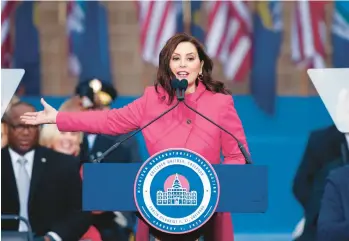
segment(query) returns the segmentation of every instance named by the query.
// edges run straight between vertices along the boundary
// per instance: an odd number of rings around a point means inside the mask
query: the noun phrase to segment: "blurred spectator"
[[[305,220],[304,229],[302,235],[295,240],[300,241],[315,241],[316,239],[317,222],[320,208],[321,200],[325,185],[325,181],[330,171],[337,167],[344,165],[347,161],[348,152],[348,134],[343,134],[337,130],[336,126],[330,126],[330,127],[320,130],[315,131],[311,133],[308,142],[303,158],[297,172],[294,180],[293,191],[296,198],[303,207]]]
[[[1,148],[5,147],[7,145],[8,141],[7,139],[8,127],[4,118],[2,118],[1,121]],[[5,112],[4,115],[6,115],[7,110],[9,110],[13,104],[14,104],[20,101],[20,100],[17,96],[13,96],[9,103],[8,107],[7,107]]]
[[[13,214],[22,216],[28,220],[36,237],[42,240],[67,240],[78,241],[87,230],[91,222],[91,215],[81,211],[82,188],[79,170],[79,162],[74,157],[59,153],[41,146],[38,144],[39,136],[39,127],[21,124],[20,116],[26,112],[36,111],[33,106],[24,102],[17,102],[10,107],[5,116],[6,123],[8,124],[8,146],[2,148],[1,173],[1,193],[2,197],[1,214]],[[27,228],[23,222],[13,221],[2,221],[2,231],[7,230],[27,231]]]
[[[46,147],[51,148],[59,152],[75,156],[79,156],[80,152],[80,146],[82,142],[83,133],[77,132],[60,132],[56,125],[49,125],[47,124],[43,126],[40,135],[40,144]],[[80,100],[78,97],[74,97],[64,102],[60,108],[61,111],[81,111],[82,109],[80,104]]]
[[[82,132],[60,132],[55,124],[47,124],[43,126],[40,135],[40,139],[39,141],[40,145],[50,148],[58,152],[74,156],[79,156],[80,150],[80,145],[82,141]],[[60,111],[78,111],[82,109],[78,98],[74,97],[61,104]],[[98,241],[102,240],[100,235],[98,231],[94,226],[90,226],[89,230],[86,232],[82,238],[82,240]]]
[[[318,241],[349,241],[349,166],[339,168],[331,172],[327,180],[327,181],[321,206],[320,211],[318,223]]]

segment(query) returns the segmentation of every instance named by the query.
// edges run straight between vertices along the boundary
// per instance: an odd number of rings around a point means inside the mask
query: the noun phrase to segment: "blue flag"
[[[25,69],[25,73],[18,90],[17,94],[22,95],[22,94],[29,95],[40,95],[41,89],[40,58],[40,49],[39,36],[36,24],[36,22],[38,19],[36,8],[39,2],[31,1],[24,1],[20,3],[16,9],[15,14],[15,31],[14,54],[14,68],[21,68]]]
[[[332,42],[333,48],[332,61],[335,68],[349,68],[349,2],[345,1],[336,1],[333,15],[332,30]]]
[[[202,1],[190,1],[190,5],[184,5],[186,6],[190,6],[191,15],[190,24],[190,34],[195,37],[202,43],[204,43],[205,34],[204,30],[199,23],[203,22],[201,20],[201,11]],[[181,1],[174,1],[175,6],[178,8],[177,23],[177,28],[176,26],[177,33],[185,32],[185,25],[183,17],[183,2]]]
[[[110,63],[108,27],[107,14],[104,5],[97,1],[76,1],[84,17],[81,19],[80,24],[83,30],[75,33],[71,36],[72,48],[79,61],[81,68],[81,72],[79,77],[79,81],[83,81],[94,78],[97,78],[104,82],[113,82]]]
[[[282,17],[282,1],[259,1],[257,4],[257,10],[253,17],[254,25],[254,29],[252,39],[253,45],[252,56],[252,70],[250,78],[251,82],[250,87],[252,96],[259,107],[268,114],[273,114],[275,110],[276,87],[277,77],[277,63],[280,52],[282,41],[282,30],[283,26]]]
[[[177,9],[176,26],[176,31],[177,33],[181,33],[185,32],[183,17],[183,5],[182,1],[174,1],[173,3],[176,9]]]
[[[110,57],[109,42],[108,19],[107,12],[104,5],[100,3],[99,6],[98,10],[99,18],[99,38],[100,60],[101,60],[100,65],[99,74],[104,82],[108,82],[113,83],[112,76]]]
[[[191,34],[192,35],[196,38],[202,43],[204,43],[205,35],[204,29],[203,29],[201,25],[200,25],[202,21],[201,17],[201,13],[202,1],[191,1],[191,24],[190,28]]]

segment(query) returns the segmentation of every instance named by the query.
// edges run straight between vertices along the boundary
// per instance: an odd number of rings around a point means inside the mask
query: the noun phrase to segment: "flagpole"
[[[184,32],[188,34],[191,34],[191,27],[190,29],[191,23],[191,18],[192,20],[191,13],[191,0],[182,0],[183,16]]]
[[[67,20],[66,17],[67,19],[67,2],[63,1],[61,1],[60,3],[59,1],[58,12],[58,20],[60,24],[65,25]]]

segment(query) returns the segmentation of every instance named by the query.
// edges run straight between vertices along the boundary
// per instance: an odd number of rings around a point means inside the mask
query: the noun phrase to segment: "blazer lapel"
[[[1,169],[2,167],[1,175],[3,175],[2,180],[7,187],[6,188],[8,191],[9,199],[10,197],[13,201],[14,199],[17,204],[19,203],[19,199],[17,186],[11,159],[8,148],[4,148],[2,152]]]
[[[348,145],[349,145],[345,137],[345,135],[341,144],[341,154],[343,161],[345,164],[349,164],[349,150]]]
[[[39,183],[46,164],[46,160],[43,154],[43,150],[39,147],[40,148],[36,148],[35,154],[34,156],[34,160],[32,172],[30,188],[29,200],[29,204],[31,202],[37,189]]]
[[[349,162],[349,153],[348,144],[346,139],[345,134],[342,133],[335,129],[333,141],[333,148],[338,150],[338,152],[336,151],[339,155],[344,163],[348,164]]]

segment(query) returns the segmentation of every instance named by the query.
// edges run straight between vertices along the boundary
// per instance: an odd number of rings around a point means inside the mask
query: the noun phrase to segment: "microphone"
[[[172,81],[171,79],[171,85],[174,90],[175,88],[177,100],[179,101],[183,101],[185,96],[185,91],[182,91],[183,87],[183,83],[177,79],[173,79]]]
[[[246,164],[252,164],[252,162],[250,156],[247,152],[245,148],[239,139],[235,138],[237,137],[231,133],[224,128],[213,121],[199,112],[195,110],[195,109],[191,107],[185,102],[184,98],[183,96],[183,101],[184,105],[197,114],[208,121],[213,124],[226,133],[232,137],[234,138],[237,143],[239,148],[245,159]],[[185,89],[186,90],[188,85],[188,81],[185,79],[183,79],[179,82],[178,87],[181,92],[185,93]]]
[[[172,110],[179,105],[180,101],[176,101],[178,102],[172,107],[167,110],[151,121],[147,124],[136,131],[134,132],[130,135],[122,139],[121,141],[117,142],[103,153],[102,154],[102,155],[98,157],[94,160],[91,162],[96,163],[101,163],[102,160],[113,151],[118,148],[121,144],[128,140],[135,135],[140,132],[147,127],[162,117],[168,113]],[[177,79],[173,79],[175,80],[171,80],[171,84],[172,88],[176,89],[177,92],[179,85],[179,80]],[[181,95],[178,91],[178,96],[182,96]],[[183,98],[184,100],[184,96],[183,94]]]

